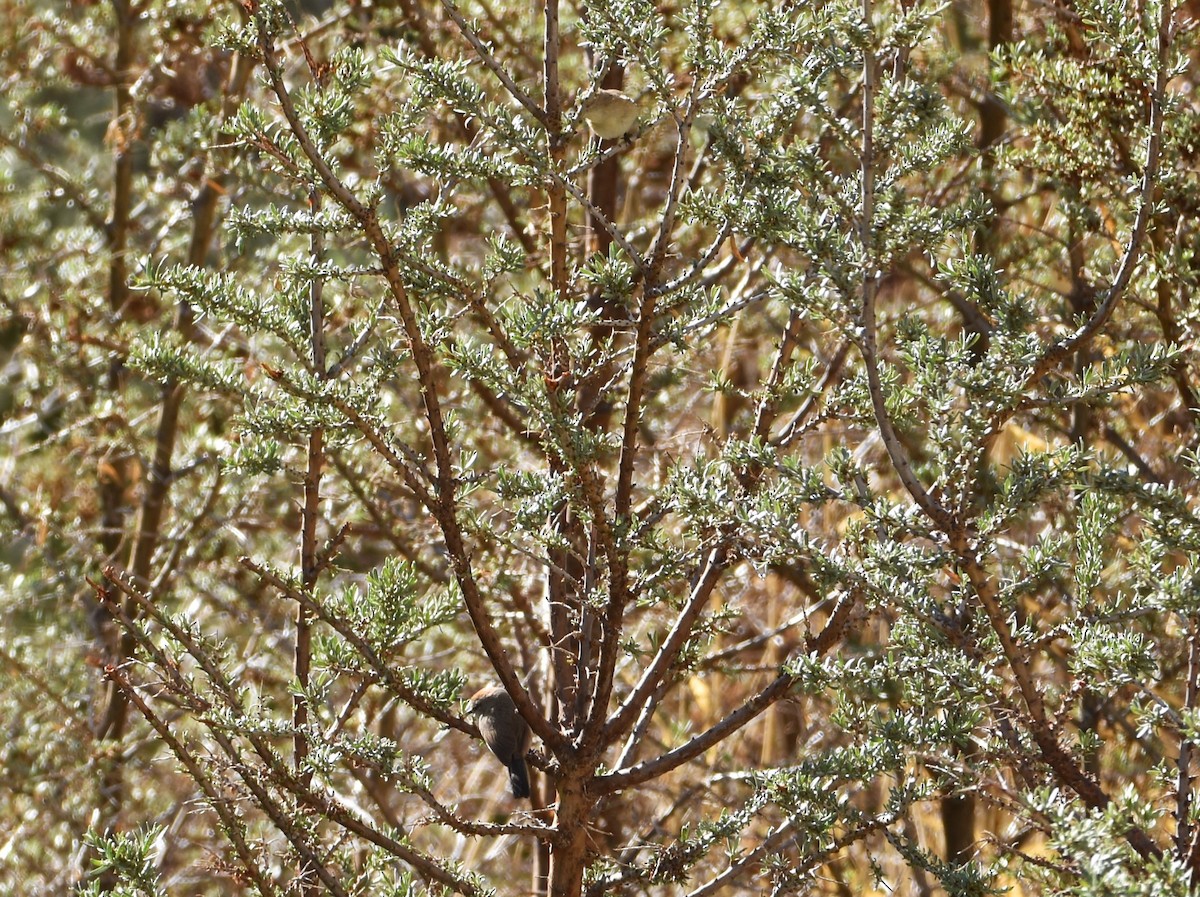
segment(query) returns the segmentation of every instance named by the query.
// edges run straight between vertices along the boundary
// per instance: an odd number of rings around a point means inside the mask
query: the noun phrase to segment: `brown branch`
[[[782,382],[800,335],[801,316],[798,310],[794,308],[790,311],[788,322],[776,353],[772,367],[757,404],[752,432],[756,438],[764,442],[768,439],[770,429],[776,417],[777,399],[776,392]]]
[[[343,828],[388,851],[427,880],[439,883],[469,897],[485,897],[483,891],[473,883],[444,868],[428,857],[378,831],[355,817],[326,793],[316,791],[293,775],[291,770],[275,753],[266,737],[251,729],[245,735],[270,774],[272,782]],[[104,571],[106,577],[170,634],[198,664],[228,709],[239,717],[243,714],[236,691],[222,669],[186,628],[180,626],[123,574],[111,566]],[[292,815],[283,812],[258,781],[256,773],[240,760],[240,752],[225,733],[225,723],[202,718],[203,723],[251,790],[256,802],[306,861],[312,862],[322,881],[329,885],[318,859],[304,844],[303,838],[291,823]],[[142,633],[136,622],[117,604],[112,610],[156,661],[159,671],[168,674],[181,694],[203,703],[178,672],[178,665],[165,655],[155,641]],[[292,589],[292,594],[305,595],[302,591]]]
[[[832,648],[844,635],[853,620],[865,614],[861,611],[856,616],[855,611],[859,604],[860,595],[858,589],[852,589],[841,596],[821,632],[814,636],[808,635],[805,639],[805,646],[808,653],[819,657]]]
[[[951,546],[978,599],[999,642],[1004,657],[1011,670],[1029,718],[1025,721],[1042,757],[1061,783],[1072,789],[1090,808],[1106,808],[1111,801],[1094,777],[1090,776],[1059,743],[1054,723],[1048,717],[1027,654],[1012,634],[1007,610],[1001,606],[998,586],[979,561],[977,540],[955,521],[944,521],[929,515],[949,537]],[[1143,176],[1134,226],[1117,274],[1105,298],[1081,327],[1046,351],[1025,378],[1023,386],[1027,389],[1072,353],[1084,347],[1111,316],[1129,284],[1138,261],[1152,211],[1159,165],[1163,114],[1168,72],[1170,4],[1162,5],[1158,34],[1158,73],[1149,100],[1149,134],[1147,140],[1147,161]],[[1131,846],[1143,857],[1160,857],[1162,852],[1145,831],[1134,828],[1125,834]],[[981,463],[1004,422],[1016,412],[1011,408],[997,412],[989,422],[989,435],[982,441],[976,464]]]
[[[602,743],[609,743],[632,718],[633,710],[617,712],[618,721],[605,722],[612,690],[620,639],[624,629],[624,612],[630,597],[628,578],[629,551],[609,539],[604,546],[610,572],[609,595],[600,642],[600,661],[597,676],[596,695],[588,724],[589,740],[599,736]],[[627,395],[616,484],[614,519],[618,526],[629,525],[633,494],[632,484],[634,464],[638,453],[639,433],[650,356],[652,352],[651,341],[654,319],[655,297],[645,283],[639,310],[635,351]],[[643,700],[649,697],[648,688],[639,696]]]
[[[638,438],[650,358],[654,350],[652,344],[656,299],[651,283],[647,282],[644,287],[638,313],[634,355],[627,392],[618,470],[618,477],[614,499],[615,517],[618,522],[627,521],[632,503],[632,483],[634,466],[638,453],[639,442]]]
[[[768,707],[784,697],[797,680],[790,673],[782,673],[755,696],[708,730],[685,744],[655,759],[630,768],[594,778],[589,788],[594,794],[610,794],[658,777],[701,754],[747,724]],[[805,650],[816,657],[822,655],[842,638],[858,604],[858,590],[852,590],[843,595],[820,633],[805,638]]]
[[[908,454],[895,429],[887,408],[880,372],[880,363],[877,339],[876,303],[880,278],[876,270],[877,263],[874,232],[875,175],[874,106],[877,89],[877,61],[868,47],[864,52],[862,96],[862,140],[860,154],[861,176],[861,216],[859,224],[860,240],[863,250],[859,346],[867,373],[868,387],[873,410],[883,443],[898,477],[909,494],[924,513],[942,529],[948,531],[958,526],[950,511],[930,494],[913,469]],[[863,17],[866,22],[872,22],[872,0],[863,0]]]
[[[224,732],[206,719],[206,725],[211,735],[224,752],[253,796],[255,805],[262,809],[301,858],[301,868],[314,874],[331,892],[339,897],[349,897],[339,881],[321,861],[316,851],[309,843],[303,831],[295,822],[296,815],[278,804],[259,780],[257,772],[240,759],[241,753]],[[290,784],[287,777],[279,774],[282,764],[277,763],[273,765],[268,762],[267,770],[273,774],[272,784]],[[308,793],[296,794],[307,803],[315,803],[305,799]]]
[[[761,859],[783,847],[793,827],[792,819],[788,819],[781,823],[758,845],[750,851],[743,853],[724,871],[700,887],[688,892],[687,897],[707,897],[752,871],[761,870]],[[800,875],[824,863],[835,854],[875,832],[884,829],[895,821],[898,816],[887,818],[874,818],[864,825],[837,837],[823,850],[813,852],[789,872],[794,875]]]
[[[256,805],[268,816],[301,857],[305,865],[334,893],[346,897],[339,883],[319,861],[299,828],[293,824],[294,816],[284,811],[259,781],[258,774],[240,759],[241,753],[218,725],[207,719],[202,720],[254,797]],[[104,573],[128,597],[135,601],[174,636],[203,667],[231,710],[240,712],[233,690],[221,671],[188,633],[174,624],[128,581],[125,576],[110,567]],[[194,712],[202,713],[209,704],[192,690],[180,673],[178,664],[163,651],[141,628],[118,602],[105,602],[129,633],[156,661],[158,670],[167,676],[175,691],[182,696]],[[276,783],[290,781],[290,777],[261,736],[250,735],[249,739],[262,759],[276,776]],[[121,668],[111,663],[104,670],[118,688],[114,675]],[[103,601],[106,597],[102,588],[97,586],[98,595]]]
[[[310,609],[297,603],[295,619],[296,630],[293,657],[293,675],[297,685],[292,694],[293,754],[292,761],[297,777],[307,788],[312,782],[312,770],[306,768],[309,753],[308,732],[310,713],[308,694],[311,673],[312,621]],[[317,541],[317,525],[320,515],[320,490],[325,457],[323,427],[317,426],[309,433],[306,470],[303,486],[304,495],[301,531],[301,573],[303,590],[310,594],[314,591],[320,572]],[[309,309],[311,365],[319,381],[328,379],[324,325],[323,276],[316,274],[309,282]],[[307,897],[317,897],[315,870],[305,862],[298,871],[301,893]],[[315,228],[310,237],[310,252],[315,264],[319,266],[324,257],[324,235]],[[321,195],[314,187],[310,193],[310,207],[315,220],[319,212]]]
[[[1052,345],[1033,366],[1023,380],[1022,391],[1032,387],[1071,354],[1080,350],[1104,327],[1124,296],[1138,263],[1154,209],[1154,196],[1158,186],[1164,113],[1169,73],[1170,24],[1171,4],[1161,6],[1158,34],[1158,69],[1155,83],[1149,91],[1149,130],[1146,146],[1146,160],[1138,196],[1138,207],[1133,227],[1116,275],[1105,296],[1087,320],[1071,334]],[[986,437],[981,443],[977,464],[981,463],[1006,422],[1014,415],[1015,408],[998,410],[989,420]]]
[[[951,536],[951,546],[978,599],[999,642],[1003,656],[1012,672],[1028,715],[1025,722],[1038,747],[1042,758],[1062,783],[1072,789],[1089,807],[1104,810],[1111,801],[1097,781],[1079,766],[1059,742],[1055,725],[1048,715],[1027,654],[1016,641],[1009,624],[1010,615],[1002,605],[995,579],[987,574],[977,557],[970,538],[966,533]],[[1161,851],[1145,831],[1134,829],[1125,834],[1131,846],[1144,857],[1161,856]]]
[[[738,655],[761,647],[791,629],[803,623],[807,623],[813,615],[834,606],[834,599],[831,595],[813,606],[806,607],[792,615],[782,623],[760,633],[707,655],[695,664],[698,670],[708,670],[715,669]]]
[[[241,867],[262,895],[274,895],[280,893],[271,880],[264,876],[254,854],[242,833],[244,822],[240,814],[231,809],[231,801],[221,793],[195,756],[173,733],[170,724],[152,710],[137,692],[122,668],[109,664],[104,671],[106,679],[114,683],[151,726],[184,767],[205,796],[208,804],[218,816],[241,862]]]
[[[647,279],[656,287],[671,240],[679,201],[689,180],[685,170],[693,121],[697,111],[702,80],[694,77],[685,102],[685,111],[683,116],[674,115],[676,126],[676,142],[671,177],[656,234],[647,253],[646,266]]]
[[[109,254],[109,309],[115,314],[122,314],[128,297],[127,245],[132,205],[133,141],[136,131],[135,112],[131,90],[132,76],[131,69],[135,58],[136,16],[128,0],[112,0],[116,31],[113,135],[114,161],[111,210],[105,230]],[[123,736],[127,709],[122,692],[110,683],[97,732],[98,738],[117,741]],[[119,770],[115,766],[106,771],[102,789],[109,796],[111,804],[119,804],[121,785]],[[100,498],[104,518],[109,521],[114,517],[111,503],[115,500],[107,490],[102,490]],[[123,660],[133,646],[123,637],[117,648],[117,659]],[[122,363],[119,357],[111,361],[112,385],[116,385],[115,373]],[[156,486],[156,469],[150,471],[150,493]],[[151,532],[139,524],[138,542]],[[106,545],[106,552],[111,556],[118,546]],[[163,489],[166,481],[160,481]]]
[[[532,836],[545,843],[550,843],[555,840],[556,832],[554,828],[541,825],[480,823],[463,819],[443,804],[426,788],[412,776],[401,776],[407,789],[418,796],[432,811],[436,820],[459,834],[475,837],[498,837],[508,835],[524,837]]]
[[[589,785],[589,793],[602,795],[630,788],[659,777],[704,753],[752,721],[764,710],[785,696],[795,682],[795,677],[784,672],[756,695],[707,730],[680,746],[656,758],[627,769],[594,777]]]
[[[336,175],[307,132],[281,74],[269,28],[260,10],[257,14],[259,43],[268,77],[294,138],[327,190],[357,222],[381,265],[382,272],[406,333],[417,374],[436,467],[435,495],[430,495],[430,509],[438,522],[467,610],[480,643],[502,683],[536,734],[551,748],[560,748],[566,745],[566,737],[542,717],[520,681],[486,609],[486,604],[471,566],[470,555],[457,517],[456,476],[439,393],[440,379],[437,362],[425,336],[403,280],[396,252],[378,217],[376,209],[362,204]]]
[[[242,566],[320,619],[345,639],[370,665],[376,677],[391,692],[420,713],[445,725],[473,736],[479,735],[477,728],[426,700],[406,685],[390,666],[384,661],[348,620],[331,612],[308,592],[285,579],[271,569],[243,556],[239,561]]]
[[[547,881],[550,897],[576,897],[580,894],[587,857],[587,838],[585,824],[592,803],[584,793],[583,783],[589,770],[571,762],[555,779],[553,786],[558,801],[553,822],[559,835],[550,852]],[[543,68],[546,128],[551,172],[562,171],[565,154],[559,73],[560,32],[559,0],[543,0]],[[550,217],[550,247],[551,283],[555,301],[564,304],[569,301],[566,185],[560,176],[547,182],[547,199]],[[560,641],[570,621],[566,590],[550,576],[551,633],[556,642],[556,658],[570,645]],[[555,664],[556,678],[554,689],[563,717],[576,729],[573,716],[577,709],[577,690],[583,683],[568,680],[570,664],[561,662]],[[550,377],[560,378],[569,373],[568,348],[557,339],[551,348]],[[563,733],[550,747],[560,759],[576,759],[578,752]],[[557,509],[562,534],[569,539],[576,528],[569,502]],[[587,476],[587,470],[559,470],[566,475]],[[595,502],[597,490],[582,482],[584,489]],[[518,709],[528,721],[527,709],[518,701]],[[575,595],[575,603],[582,608],[581,596]],[[540,716],[530,724],[543,722]],[[514,690],[504,683],[511,695]]]
[[[334,407],[345,416],[368,441],[374,449],[397,474],[423,507],[436,517],[439,507],[437,497],[429,488],[432,478],[416,461],[415,454],[406,445],[401,448],[408,457],[402,458],[388,442],[379,428],[343,398],[333,393],[329,398]],[[293,386],[284,378],[275,378],[277,382],[289,389]],[[292,390],[298,395],[309,395],[297,390]]]
[[[657,300],[661,294],[657,283],[673,226],[678,199],[685,181],[684,172],[691,121],[694,115],[699,82],[694,80],[689,98],[687,112],[678,129],[672,177],[658,232],[644,262],[634,253],[629,255],[642,272],[644,280],[637,316],[634,352],[627,389],[614,501],[614,520],[618,526],[631,524],[630,513],[633,501],[633,472],[639,452],[639,437],[650,359],[657,348],[653,339]],[[602,631],[596,694],[588,724],[589,738],[599,736],[602,743],[608,743],[628,726],[636,709],[626,705],[612,722],[605,722],[612,692],[619,641],[624,628],[624,611],[629,600],[628,571],[628,552],[614,545],[606,550],[610,575],[610,592]],[[649,701],[651,692],[659,683],[643,681],[639,702]],[[673,663],[682,644],[680,640],[673,655],[665,645],[655,662],[668,652],[667,664]],[[695,617],[686,622],[685,640]],[[661,678],[666,668],[660,668],[658,674]]]
[[[842,369],[851,347],[850,341],[846,340],[841,343],[833,356],[827,364],[821,378],[810,396],[806,399],[777,436],[772,438],[771,442],[781,448],[788,445],[804,432],[804,424],[815,409],[820,399],[840,377]]]
[[[661,683],[666,679],[691,633],[696,620],[702,612],[731,559],[728,546],[720,545],[708,551],[691,593],[666,638],[634,689],[611,719],[605,723],[600,743],[609,744],[622,735],[633,723],[635,713],[647,718],[655,712],[657,703],[651,699]],[[633,751],[630,743],[623,753],[623,760]]]
[[[364,482],[366,475],[354,468],[337,451],[331,451],[327,455],[361,506],[374,522],[381,536],[389,542],[398,556],[406,560],[433,582],[444,584],[450,579],[445,569],[426,560],[417,547],[400,533],[369,489],[368,483]]]

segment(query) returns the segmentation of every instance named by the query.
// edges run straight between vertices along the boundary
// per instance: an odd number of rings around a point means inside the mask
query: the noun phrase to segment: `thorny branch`
[[[401,319],[415,365],[436,469],[431,511],[437,519],[463,599],[478,638],[500,680],[538,736],[551,748],[562,747],[566,736],[541,716],[517,675],[491,619],[471,565],[470,554],[458,517],[456,473],[440,397],[442,376],[404,282],[396,252],[374,208],[364,205],[337,175],[313,141],[299,115],[282,76],[269,25],[259,11],[257,18],[259,45],[268,78],[290,130],[324,186],[338,203],[355,219],[379,261],[387,286]]]

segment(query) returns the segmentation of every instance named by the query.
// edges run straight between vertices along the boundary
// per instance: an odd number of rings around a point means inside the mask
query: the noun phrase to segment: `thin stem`
[[[240,861],[241,870],[254,884],[260,893],[266,897],[280,893],[271,880],[262,874],[260,858],[253,852],[242,833],[245,827],[243,819],[233,809],[233,803],[212,780],[194,754],[173,734],[172,727],[143,700],[121,667],[111,665],[105,668],[105,676],[124,694],[126,698],[143,716],[175,756],[182,763],[205,797],[208,804],[221,820],[223,833],[229,838]]]
[[[799,311],[793,308],[789,314],[789,318],[766,383],[759,398],[755,412],[755,419],[752,431],[757,439],[765,442],[776,416],[777,400],[777,392],[791,360],[791,356],[800,338],[801,318]]]
[[[700,887],[688,892],[687,897],[708,897],[748,873],[760,870],[762,859],[780,848],[786,843],[794,825],[793,819],[787,819],[777,825],[754,849],[743,854],[724,871]],[[835,838],[828,846],[805,857],[797,867],[788,871],[797,876],[822,864],[846,848],[893,823],[898,817],[898,813],[874,819]]]
[[[999,642],[1003,655],[1011,670],[1028,713],[1026,724],[1044,760],[1061,782],[1071,788],[1093,809],[1105,809],[1111,801],[1097,781],[1086,773],[1058,741],[1056,726],[1047,714],[1043,698],[1034,675],[1028,652],[1018,644],[1010,625],[1010,614],[1001,604],[996,580],[987,574],[975,552],[974,541],[964,533],[951,536],[951,546],[978,599]],[[1161,851],[1144,830],[1132,828],[1125,837],[1138,853],[1145,857],[1161,855]]]
[[[483,64],[493,73],[510,94],[516,100],[554,135],[561,126],[561,118],[551,111],[551,104],[547,98],[547,108],[543,110],[522,90],[500,64],[452,0],[441,0],[442,7],[461,30]]]
[[[348,831],[388,851],[400,861],[410,866],[421,876],[469,897],[483,897],[483,893],[474,882],[443,866],[433,859],[375,829],[361,820],[328,794],[317,790],[298,779],[278,755],[270,741],[253,726],[248,726],[244,734],[263,763],[269,784],[287,791],[304,804]],[[107,579],[136,604],[140,612],[153,619],[195,660],[228,710],[240,719],[243,712],[238,692],[224,671],[190,630],[165,613],[159,602],[142,593],[126,576],[110,566],[104,572]],[[252,769],[241,759],[242,753],[230,738],[227,722],[202,719],[209,732],[253,794],[255,801],[305,860],[313,865],[322,881],[328,885],[327,871],[306,843],[304,836],[263,785],[263,770]],[[154,660],[158,671],[176,671],[172,681],[178,692],[202,710],[206,703],[179,673],[179,664],[167,657],[155,639],[149,637],[119,604],[113,603],[112,610]]]
[[[693,80],[686,102],[685,112],[682,118],[676,118],[676,142],[671,179],[656,235],[647,255],[648,278],[657,282],[670,242],[680,197],[688,180],[685,170],[690,140],[690,134],[698,103],[701,80],[697,78]]]
[[[296,776],[307,788],[312,782],[312,770],[307,767],[310,711],[308,694],[310,682],[312,641],[312,616],[308,607],[298,604],[295,617],[296,633],[293,662],[293,672],[297,686],[293,694],[293,764]],[[317,426],[309,433],[301,533],[301,566],[303,589],[311,594],[315,588],[320,570],[318,555],[317,526],[320,515],[320,490],[325,457],[323,427]],[[318,380],[327,379],[323,294],[324,278],[316,274],[310,281],[309,302],[311,361]],[[315,897],[317,890],[317,871],[305,861],[298,872],[302,892],[308,897]],[[315,228],[309,240],[313,266],[319,270],[324,254],[324,234]],[[321,195],[314,187],[310,193],[310,206],[315,220],[320,209]]]
[[[780,675],[757,694],[713,726],[677,748],[634,767],[594,778],[590,786],[590,792],[602,795],[631,788],[661,776],[702,754],[710,748],[718,744],[752,721],[768,707],[784,697],[795,683],[795,677],[785,673]]]
[[[828,362],[820,380],[810,395],[793,415],[777,436],[770,440],[772,444],[782,448],[787,446],[804,432],[803,427],[821,399],[839,377],[852,344],[848,340],[841,343],[832,358]]]
[[[1106,324],[1125,295],[1141,256],[1154,208],[1154,197],[1158,186],[1165,104],[1169,74],[1172,4],[1163,1],[1160,7],[1157,54],[1158,62],[1155,84],[1149,92],[1149,114],[1146,159],[1138,196],[1138,205],[1133,227],[1116,275],[1103,300],[1084,323],[1068,336],[1053,344],[1032,367],[1022,383],[1022,391],[1028,390],[1073,353],[1083,348]],[[1016,412],[1016,408],[1004,408],[994,414],[988,424],[987,434],[980,447],[977,464],[981,464],[991,445],[999,435],[1005,424]]]
[[[270,31],[260,12],[257,23],[259,43],[269,81],[293,136],[327,191],[356,220],[381,265],[381,270],[401,320],[415,365],[436,468],[435,493],[429,495],[431,511],[438,523],[465,605],[481,644],[500,680],[535,733],[550,747],[564,747],[566,737],[541,716],[517,675],[488,613],[486,602],[472,568],[469,549],[457,516],[457,479],[440,396],[441,371],[435,355],[424,336],[420,320],[408,294],[395,247],[379,219],[376,209],[363,204],[333,171],[304,126],[283,78]],[[562,226],[565,240],[565,217]]]
[[[705,732],[698,735],[683,745],[652,760],[593,779],[590,788],[592,793],[603,795],[617,792],[659,777],[698,756],[713,746],[720,743],[750,722],[770,706],[785,697],[797,679],[787,672],[781,674],[756,695]],[[858,593],[851,591],[842,596],[822,631],[814,636],[805,638],[805,652],[820,657],[842,638],[852,618],[854,609],[858,604]]]
[[[862,251],[862,304],[859,335],[859,346],[866,369],[871,403],[882,440],[901,483],[921,509],[941,528],[949,530],[957,526],[950,511],[930,494],[913,470],[907,453],[896,432],[888,410],[881,377],[877,336],[876,303],[880,274],[875,251],[874,228],[875,182],[874,107],[877,88],[877,62],[871,48],[864,49],[862,101],[862,138],[860,154],[861,188],[861,213],[859,228]],[[872,0],[863,0],[863,20],[870,28],[872,17]]]
[[[668,635],[634,689],[622,706],[605,726],[602,743],[610,743],[631,725],[636,714],[647,717],[653,714],[656,708],[652,696],[666,677],[691,633],[694,623],[707,603],[730,560],[728,548],[721,546],[710,550],[705,558],[703,569],[697,577],[692,592]],[[632,738],[623,751],[623,760],[632,753],[634,745]]]
[[[422,715],[470,735],[478,736],[477,728],[446,712],[439,706],[426,700],[419,692],[409,687],[398,673],[383,660],[364,637],[356,631],[349,621],[332,613],[315,599],[309,592],[296,586],[269,568],[245,557],[238,562],[248,570],[320,619],[345,639],[368,664],[375,677],[391,693]]]

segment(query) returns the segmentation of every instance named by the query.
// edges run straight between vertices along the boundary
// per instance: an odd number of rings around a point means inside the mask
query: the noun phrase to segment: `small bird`
[[[638,105],[621,91],[610,89],[602,89],[595,92],[585,103],[582,109],[582,113],[594,135],[602,139],[617,139],[628,133],[634,127],[639,111]]]
[[[517,799],[530,797],[529,774],[525,756],[531,742],[531,733],[527,723],[521,716],[507,691],[501,687],[489,686],[478,691],[471,698],[465,713],[467,717],[473,717],[484,741],[493,754],[508,768],[512,793]]]

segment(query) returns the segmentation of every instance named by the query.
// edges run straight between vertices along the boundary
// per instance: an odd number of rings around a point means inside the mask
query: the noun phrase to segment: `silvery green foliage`
[[[159,310],[142,320],[97,301],[105,217],[3,198],[4,225],[39,248],[0,255],[5,281],[47,259],[62,306],[41,286],[7,304],[32,320],[20,382],[3,401],[32,409],[26,426],[4,430],[22,463],[61,464],[74,431],[89,435],[92,466],[123,449],[153,459],[157,410],[184,389],[175,473],[164,541],[116,622],[134,648],[116,665],[146,700],[144,738],[176,759],[184,786],[147,777],[145,807],[123,806],[126,818],[185,799],[217,819],[222,870],[259,870],[268,892],[318,868],[328,891],[414,893],[423,885],[472,894],[525,888],[539,829],[590,893],[828,893],[828,886],[998,894],[1015,882],[1050,895],[1184,893],[1198,865],[1189,760],[1198,698],[1196,428],[1193,387],[1196,124],[1191,36],[1156,4],[1078,3],[1070,16],[1017,22],[1017,38],[990,53],[961,8],[943,4],[587,2],[560,10],[557,83],[547,86],[543,23],[526,9],[440,2],[393,9],[335,4],[315,18],[270,0],[202,17],[209,43],[256,63],[245,95],[200,105],[162,134],[140,131],[142,218],[132,249],[134,294]],[[492,812],[459,700],[506,669],[547,721],[538,756],[561,786],[554,820]],[[29,160],[27,147],[85,117],[23,87],[2,110],[19,135],[0,147],[5,162],[49,181],[68,176]],[[64,538],[87,501],[70,494],[45,547],[20,549],[76,583],[119,576],[123,553]],[[580,103],[616,70],[641,113],[621,146],[588,138]],[[88,848],[133,893],[158,893],[151,836],[105,836]],[[219,183],[221,219],[210,251],[194,257],[178,225],[205,186]],[[969,853],[951,856],[948,805],[973,799]],[[80,163],[72,201],[101,196],[106,179]],[[1003,140],[980,149],[979,116],[1001,109]],[[501,861],[468,845],[512,838]],[[306,665],[292,658],[302,628],[312,627]],[[45,571],[13,594],[54,591]],[[616,192],[599,187],[604,164],[618,166]]]

